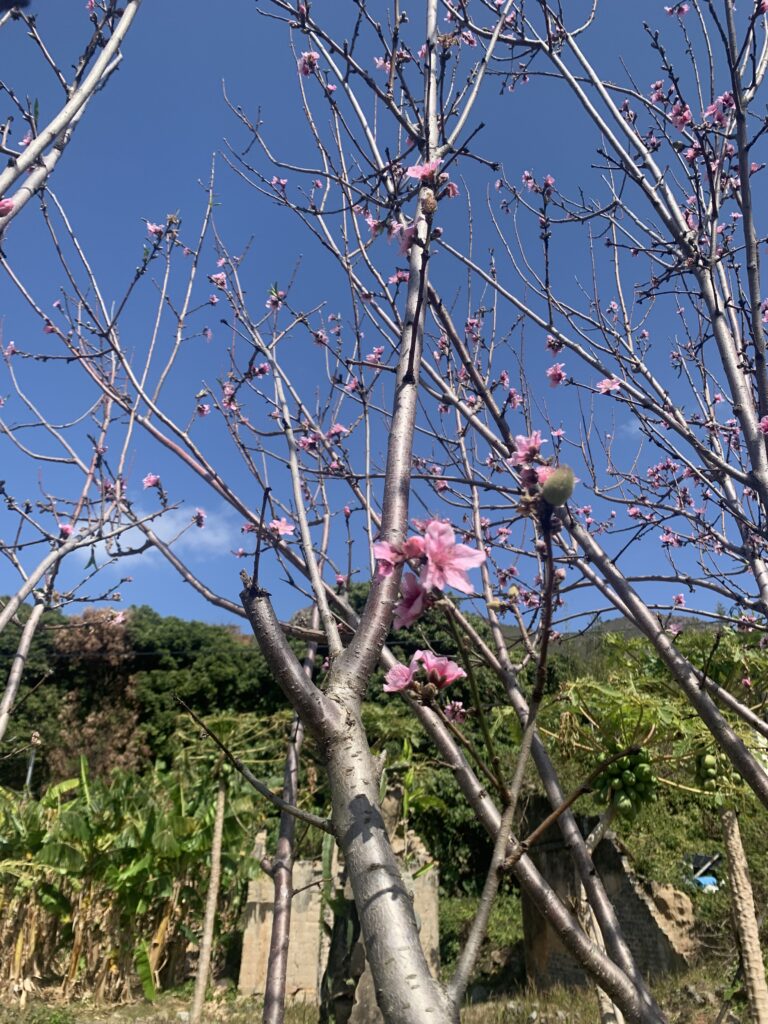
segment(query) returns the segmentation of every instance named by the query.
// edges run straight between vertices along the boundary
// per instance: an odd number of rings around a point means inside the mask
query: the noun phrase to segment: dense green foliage
[[[89,992],[101,998],[122,998],[135,994],[138,976],[146,995],[151,995],[160,979],[173,984],[186,976],[186,945],[199,934],[210,854],[215,796],[214,770],[196,771],[187,758],[179,757],[179,770],[169,773],[157,767],[143,777],[115,770],[108,782],[89,778],[84,758],[79,776],[50,787],[41,801],[26,799],[6,789],[0,791],[0,950],[4,983],[23,984],[45,964],[46,980],[57,982],[65,994]],[[240,906],[243,877],[256,828],[263,823],[263,807],[239,781],[232,779],[224,826],[223,891],[218,924],[221,931],[232,930]],[[258,737],[250,729],[256,749]]]
[[[124,622],[108,609],[68,618],[54,612],[46,613],[34,640],[5,748],[12,755],[0,761],[0,783],[19,788],[25,777],[29,737],[36,731],[43,742],[35,765],[34,786],[39,790],[49,781],[69,777],[76,769],[80,753],[87,752],[92,773],[102,776],[115,767],[140,769],[169,756],[169,744],[179,715],[178,695],[201,716],[226,711],[269,714],[286,706],[253,639],[235,628],[161,616],[148,607],[127,611]],[[0,635],[0,673],[6,675],[20,635],[20,626],[11,626]]]
[[[61,978],[74,971],[70,984],[119,992],[132,984],[172,901],[174,929],[166,941],[180,949],[197,933],[205,891],[217,757],[214,749],[181,712],[175,694],[201,715],[216,715],[217,729],[272,788],[279,789],[290,714],[252,639],[235,629],[164,617],[141,607],[116,620],[112,612],[90,612],[74,620],[49,612],[34,642],[0,773],[0,825],[5,941],[22,932],[32,957],[38,940]],[[632,814],[614,823],[641,873],[691,892],[705,941],[721,949],[730,944],[728,887],[714,896],[697,894],[690,885],[690,855],[722,853],[719,808],[737,806],[758,903],[768,901],[768,872],[759,813],[733,773],[716,772],[716,786],[705,785],[714,753],[710,738],[669,683],[668,674],[649,645],[634,634],[602,627],[560,641],[553,648],[540,724],[567,790],[580,784],[606,756],[640,745],[657,781]],[[403,701],[382,693],[380,674],[373,680],[363,714],[374,753],[386,756],[382,787],[401,792],[401,829],[414,828],[440,865],[443,957],[450,964],[465,934],[490,855],[489,841]],[[460,662],[469,673],[439,698],[462,701],[470,713],[461,727],[468,758],[509,778],[519,740],[519,727],[498,682],[434,608],[412,630],[394,635],[392,649],[406,663],[417,648],[431,648]],[[763,704],[768,655],[749,632],[709,630],[694,622],[676,640],[687,656],[724,686]],[[233,778],[225,836],[225,903],[219,931],[234,932],[255,829],[277,830],[277,815]],[[521,923],[518,895],[512,882],[494,913],[480,968],[486,984],[518,972]],[[92,944],[73,969],[70,963],[85,892],[102,926],[110,931],[110,975],[98,978],[93,966],[107,947]],[[329,808],[312,739],[307,740],[302,767],[302,804],[322,814]],[[611,768],[579,802],[578,811],[597,816],[613,801],[624,766]],[[33,729],[42,736],[32,789],[38,800],[20,796]],[[7,668],[18,637],[18,625],[0,636],[0,670]],[[319,856],[321,836],[300,828],[298,855]],[[524,796],[540,794],[540,785],[529,770]],[[178,953],[164,981],[183,969]],[[487,638],[487,624],[476,618],[472,625]],[[515,651],[520,637],[509,633],[510,648]],[[44,919],[55,926],[35,932]],[[317,658],[321,686],[323,650]],[[527,686],[530,667],[520,677]]]

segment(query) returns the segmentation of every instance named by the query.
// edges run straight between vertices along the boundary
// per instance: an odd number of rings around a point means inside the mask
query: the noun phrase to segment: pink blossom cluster
[[[421,163],[417,163],[409,167],[405,171],[405,176],[423,182],[434,182],[442,160],[438,158],[431,161]]]
[[[273,519],[269,524],[269,530],[281,537],[294,535],[295,526],[288,521],[284,516],[279,519]],[[249,526],[251,524],[245,524]]]
[[[317,69],[320,58],[320,54],[315,51],[304,51],[297,61],[297,65],[300,75],[307,77],[313,74]]]
[[[722,95],[718,96],[712,104],[705,109],[704,114],[704,118],[712,118],[715,124],[719,126],[724,126],[728,118],[735,110],[735,101],[733,95],[730,91],[726,91]]]
[[[688,105],[683,103],[681,100],[677,100],[673,105],[669,113],[670,119],[675,127],[682,131],[692,122],[693,118],[691,111]]]
[[[555,184],[555,178],[549,174],[544,177],[542,184],[538,183],[531,171],[525,170],[521,176],[522,183],[528,191],[550,196]]]
[[[550,387],[556,387],[566,379],[565,368],[565,364],[561,363],[555,363],[546,370],[546,375],[549,381]]]
[[[444,591],[448,586],[466,594],[474,593],[474,588],[466,570],[478,567],[486,560],[486,553],[456,542],[453,528],[447,523],[432,519],[425,525],[424,536],[414,536],[407,539],[400,546],[384,541],[374,543],[374,554],[378,562],[378,576],[385,577],[391,575],[395,568],[407,560],[416,559],[423,562],[419,578],[412,573],[405,573],[401,586],[401,600],[394,606],[394,629],[407,628],[419,619],[427,607],[430,590]]]
[[[484,563],[486,556],[484,552],[456,543],[454,531],[450,524],[432,519],[426,525],[423,537],[415,536],[407,539],[402,545],[396,546],[384,541],[377,542],[374,546],[374,554],[379,562],[378,576],[390,576],[396,566],[409,559],[422,558],[426,560],[421,572],[420,583],[425,590],[437,589],[441,591],[450,586],[466,594],[474,593],[474,588],[467,574],[468,569],[478,567]]]
[[[542,438],[541,431],[536,430],[530,436],[518,435],[515,438],[516,451],[509,460],[509,463],[514,466],[518,466],[531,465],[539,456],[542,445],[548,442]]]
[[[430,683],[439,689],[443,689],[458,679],[465,678],[466,673],[460,666],[446,657],[437,655],[429,651],[417,650],[414,654],[408,666],[398,663],[387,672],[385,684],[383,688],[385,692],[399,692],[411,686],[422,672],[426,677],[426,682]]]

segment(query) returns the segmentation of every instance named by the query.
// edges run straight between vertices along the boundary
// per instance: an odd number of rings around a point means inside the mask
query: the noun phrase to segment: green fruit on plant
[[[541,487],[541,496],[548,504],[554,507],[562,506],[572,496],[575,480],[572,469],[567,466],[560,466],[551,473]]]
[[[635,786],[636,781],[636,777],[634,773],[630,770],[625,770],[622,774],[622,780],[625,786],[630,788]]]

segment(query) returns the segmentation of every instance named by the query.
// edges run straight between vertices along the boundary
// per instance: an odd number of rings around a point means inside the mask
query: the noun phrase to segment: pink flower
[[[159,475],[152,473],[148,473],[143,479],[142,483],[144,489],[150,489],[148,488],[158,487],[160,483],[160,479]]]
[[[403,543],[402,550],[405,559],[411,559],[425,557],[426,542],[424,538],[419,536],[412,536]]]
[[[415,575],[407,572],[403,577],[401,586],[402,598],[395,606],[393,628],[397,630],[410,627],[421,617],[425,609],[427,594]]]
[[[411,662],[411,666],[420,661],[427,676],[427,681],[442,689],[459,679],[466,677],[466,672],[458,665],[444,656],[438,656],[429,651],[417,650],[414,655]]]
[[[225,289],[226,285],[226,275],[224,272],[220,272],[210,275],[209,276],[209,281],[214,285],[221,290]]]
[[[599,393],[604,395],[618,390],[621,386],[621,381],[614,377],[602,379],[596,383],[596,388]]]
[[[270,522],[269,527],[271,531],[276,532],[280,536],[292,535],[295,531],[295,526],[288,521],[284,516],[280,519],[275,519]]]
[[[467,711],[462,701],[451,701],[444,707],[444,714],[447,720],[461,725],[467,718]]]
[[[379,564],[378,565],[377,575],[380,577],[386,577],[391,575],[395,567],[403,562],[404,557],[400,549],[397,548],[385,541],[377,541],[373,547],[374,555]]]
[[[442,161],[441,159],[436,159],[422,164],[417,163],[406,169],[405,174],[406,177],[416,179],[420,181],[433,181]]]
[[[395,222],[390,226],[389,233],[389,239],[395,238],[399,238],[399,254],[406,255],[409,251],[416,237],[416,227],[413,223],[408,226],[403,225],[399,222]]]
[[[388,278],[388,284],[408,283],[410,275],[408,270],[396,269],[395,273]]]
[[[284,191],[286,187],[288,182],[288,178],[281,178],[275,175],[271,180],[272,187],[277,189],[280,191]]]
[[[197,527],[202,529],[204,527],[207,515],[201,508],[197,508],[193,516],[192,521]]]
[[[466,594],[474,593],[474,588],[465,571],[482,565],[486,558],[485,553],[462,544],[456,544],[454,531],[450,525],[433,519],[427,525],[425,532],[424,550],[427,560],[421,574],[421,585],[427,590],[434,588],[443,591],[447,585]]]
[[[332,439],[336,437],[344,437],[349,433],[349,429],[338,423],[336,423],[331,427],[326,435],[328,439]]]
[[[693,119],[691,111],[687,104],[683,104],[679,99],[671,108],[669,116],[674,126],[682,131],[687,125],[691,123]]]
[[[74,529],[72,525],[67,523],[59,524],[59,528],[60,536],[66,539],[70,537]]]
[[[278,289],[274,285],[270,290],[265,306],[268,309],[274,312],[278,312],[282,307],[286,292]]]
[[[210,414],[211,409],[210,404],[206,403],[199,403],[196,407],[196,412],[200,417],[204,417]]]
[[[669,547],[680,548],[681,543],[677,536],[669,530],[667,530],[659,536],[662,546]]]
[[[412,661],[410,666],[406,666],[400,663],[397,664],[388,671],[385,677],[386,682],[383,688],[384,692],[399,692],[407,688],[411,683],[417,668]]]
[[[300,74],[305,77],[310,76],[317,68],[320,58],[320,54],[315,51],[304,51],[301,55],[297,62],[297,66]]]
[[[680,608],[685,607],[685,598],[684,594],[680,593],[673,596],[673,605]]]
[[[385,541],[379,541],[374,544],[374,556],[379,561],[378,576],[383,577],[390,576],[396,566],[409,559],[423,557],[425,550],[425,540],[421,537],[415,536],[408,539],[400,546],[395,546]]]
[[[566,379],[566,375],[564,372],[564,363],[555,363],[546,370],[546,375],[549,381],[551,387],[556,387]]]
[[[459,196],[460,192],[457,184],[451,181],[448,181],[445,186],[445,195],[449,198],[455,198]]]
[[[383,71],[388,74],[389,74],[391,67],[390,61],[388,59],[380,57],[374,57],[374,64],[377,70]]]
[[[542,466],[536,468],[536,475],[538,484],[542,486],[556,470],[556,467],[552,466]]]
[[[517,466],[527,464],[531,464],[539,454],[542,444],[547,442],[541,438],[541,431],[535,431],[529,436],[519,435],[515,436],[516,451],[510,459],[511,464]]]
[[[0,199],[0,218],[5,217],[14,209],[15,203],[14,199],[10,198]]]
[[[764,435],[768,435],[768,415],[763,417],[762,417],[758,424],[758,428]],[[768,2],[768,0],[765,1]]]
[[[163,226],[152,222],[147,222],[147,230],[149,234],[159,239],[162,237],[164,230]]]

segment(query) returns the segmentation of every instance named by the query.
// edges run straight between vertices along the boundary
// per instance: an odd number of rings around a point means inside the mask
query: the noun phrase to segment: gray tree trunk
[[[209,974],[221,870],[221,855],[227,784],[226,779],[223,775],[219,780],[217,794],[211,853],[211,869],[205,909],[204,922],[200,945],[198,967],[192,1006],[190,1013],[190,1024],[200,1024]]]
[[[768,1024],[768,989],[748,865],[741,840],[737,814],[732,810],[725,810],[722,815],[722,824],[728,862],[729,879],[732,897],[732,911],[740,948],[746,988],[752,1024]]]
[[[22,677],[32,640],[45,610],[45,605],[44,601],[38,601],[33,608],[24,626],[0,705],[0,742],[4,738],[10,718],[11,711],[13,707]]]
[[[280,819],[280,826],[276,852],[271,864],[271,873],[274,885],[273,917],[268,962],[263,1013],[263,1024],[284,1024],[286,984],[293,892],[294,843],[296,818],[286,811],[282,811]],[[284,769],[283,798],[287,803],[296,804],[298,796],[298,780],[299,760],[304,735],[303,724],[295,714]]]

